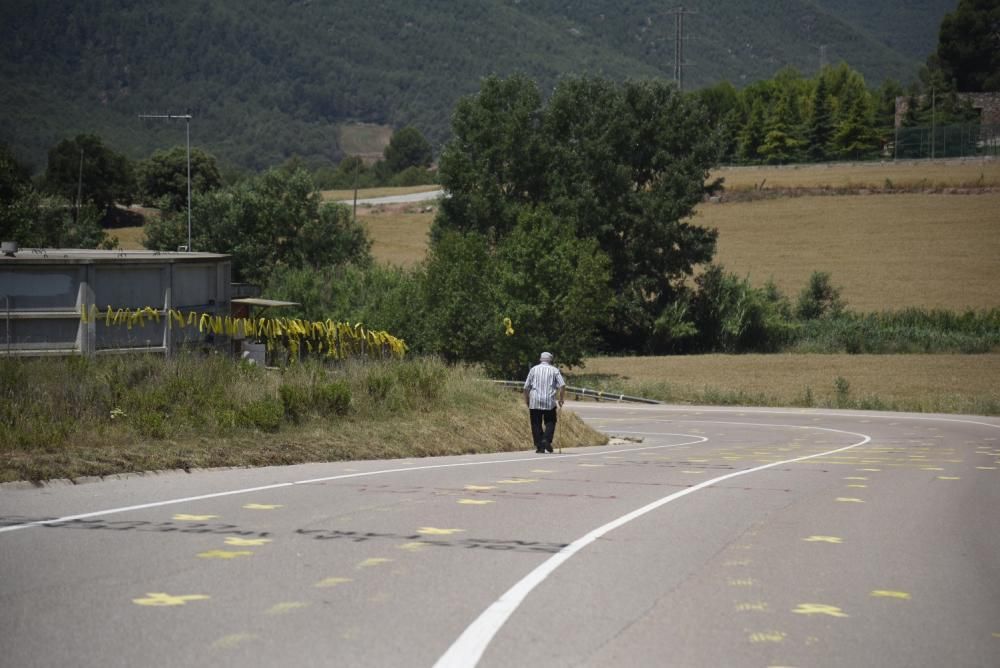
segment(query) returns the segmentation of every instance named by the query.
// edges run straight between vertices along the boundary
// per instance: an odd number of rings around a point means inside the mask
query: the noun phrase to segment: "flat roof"
[[[218,260],[228,259],[230,255],[204,252],[189,252],[138,250],[106,250],[84,249],[42,248],[21,248],[12,256],[0,253],[0,263],[48,264],[69,263],[133,263],[180,262]]]

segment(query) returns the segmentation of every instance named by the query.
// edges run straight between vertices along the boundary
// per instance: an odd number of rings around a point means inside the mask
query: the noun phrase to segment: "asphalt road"
[[[6,666],[604,666],[950,666],[1000,666],[1000,419],[854,412],[695,408],[576,403],[570,407],[599,429],[634,441],[547,455],[526,452],[401,461],[347,462],[261,469],[171,473],[76,485],[0,490],[0,665]]]
[[[374,205],[383,204],[414,203],[435,200],[444,196],[444,191],[440,189],[429,191],[412,193],[401,195],[393,195],[371,198],[362,198],[357,200],[357,204],[370,204]],[[344,204],[350,204],[354,201],[352,198],[337,200]]]

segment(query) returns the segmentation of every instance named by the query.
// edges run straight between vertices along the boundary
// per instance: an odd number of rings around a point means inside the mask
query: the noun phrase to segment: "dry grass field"
[[[127,250],[140,250],[144,249],[142,242],[145,237],[143,226],[135,226],[131,227],[124,227],[107,230],[109,236],[118,238],[120,248]]]
[[[804,165],[720,168],[712,173],[712,178],[723,176],[725,188],[733,190],[752,189],[762,185],[766,188],[885,188],[890,183],[896,188],[991,187],[1000,187],[1000,161],[969,158],[934,161],[908,161],[873,163],[836,163]]]
[[[878,311],[909,307],[958,309],[1000,307],[1000,192],[971,195],[911,194],[814,196],[700,205],[694,218],[698,224],[719,229],[718,262],[737,275],[748,276],[755,286],[772,279],[785,294],[795,298],[813,271],[828,271],[853,311]],[[374,241],[373,252],[378,261],[406,267],[419,262],[426,255],[427,235],[434,216],[413,206],[359,207],[359,213]]]
[[[393,131],[391,126],[373,124],[369,123],[353,123],[341,125],[338,129],[338,140],[341,148],[345,155],[360,155],[365,162],[370,164],[381,158],[384,148],[389,144]]]
[[[733,403],[757,405],[796,405],[881,407],[902,410],[994,414],[1000,411],[1000,354],[974,355],[830,355],[779,354],[775,355],[712,355],[632,358],[598,357],[587,359],[585,367],[569,374],[568,383],[685,403]],[[845,396],[839,401],[835,383],[837,378],[844,378],[849,385]]]
[[[410,267],[423,260],[427,252],[429,231],[435,215],[434,211],[425,211],[428,205],[400,205],[369,207],[359,207],[358,214],[373,241],[372,252],[378,262],[403,267]]]
[[[817,196],[700,205],[695,219],[698,224],[719,229],[717,261],[736,274],[749,277],[753,285],[762,285],[771,278],[786,295],[797,296],[813,271],[829,271],[852,311],[876,311],[912,307],[955,309],[1000,307],[1000,192],[971,195],[934,195],[916,194]]]

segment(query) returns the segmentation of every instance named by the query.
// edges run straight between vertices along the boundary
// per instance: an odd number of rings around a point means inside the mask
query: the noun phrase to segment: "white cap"
[[[547,362],[551,362],[553,358],[552,354],[548,352],[542,352],[540,356],[540,361]]]

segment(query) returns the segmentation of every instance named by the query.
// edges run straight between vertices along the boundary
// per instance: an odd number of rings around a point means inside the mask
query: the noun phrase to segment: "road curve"
[[[0,666],[153,666],[329,666],[997,666],[1000,658],[1000,420],[990,418],[857,412],[574,403],[571,409],[597,428],[630,441],[542,456],[527,452],[412,460],[348,462],[259,469],[169,473],[78,485],[0,489]]]

